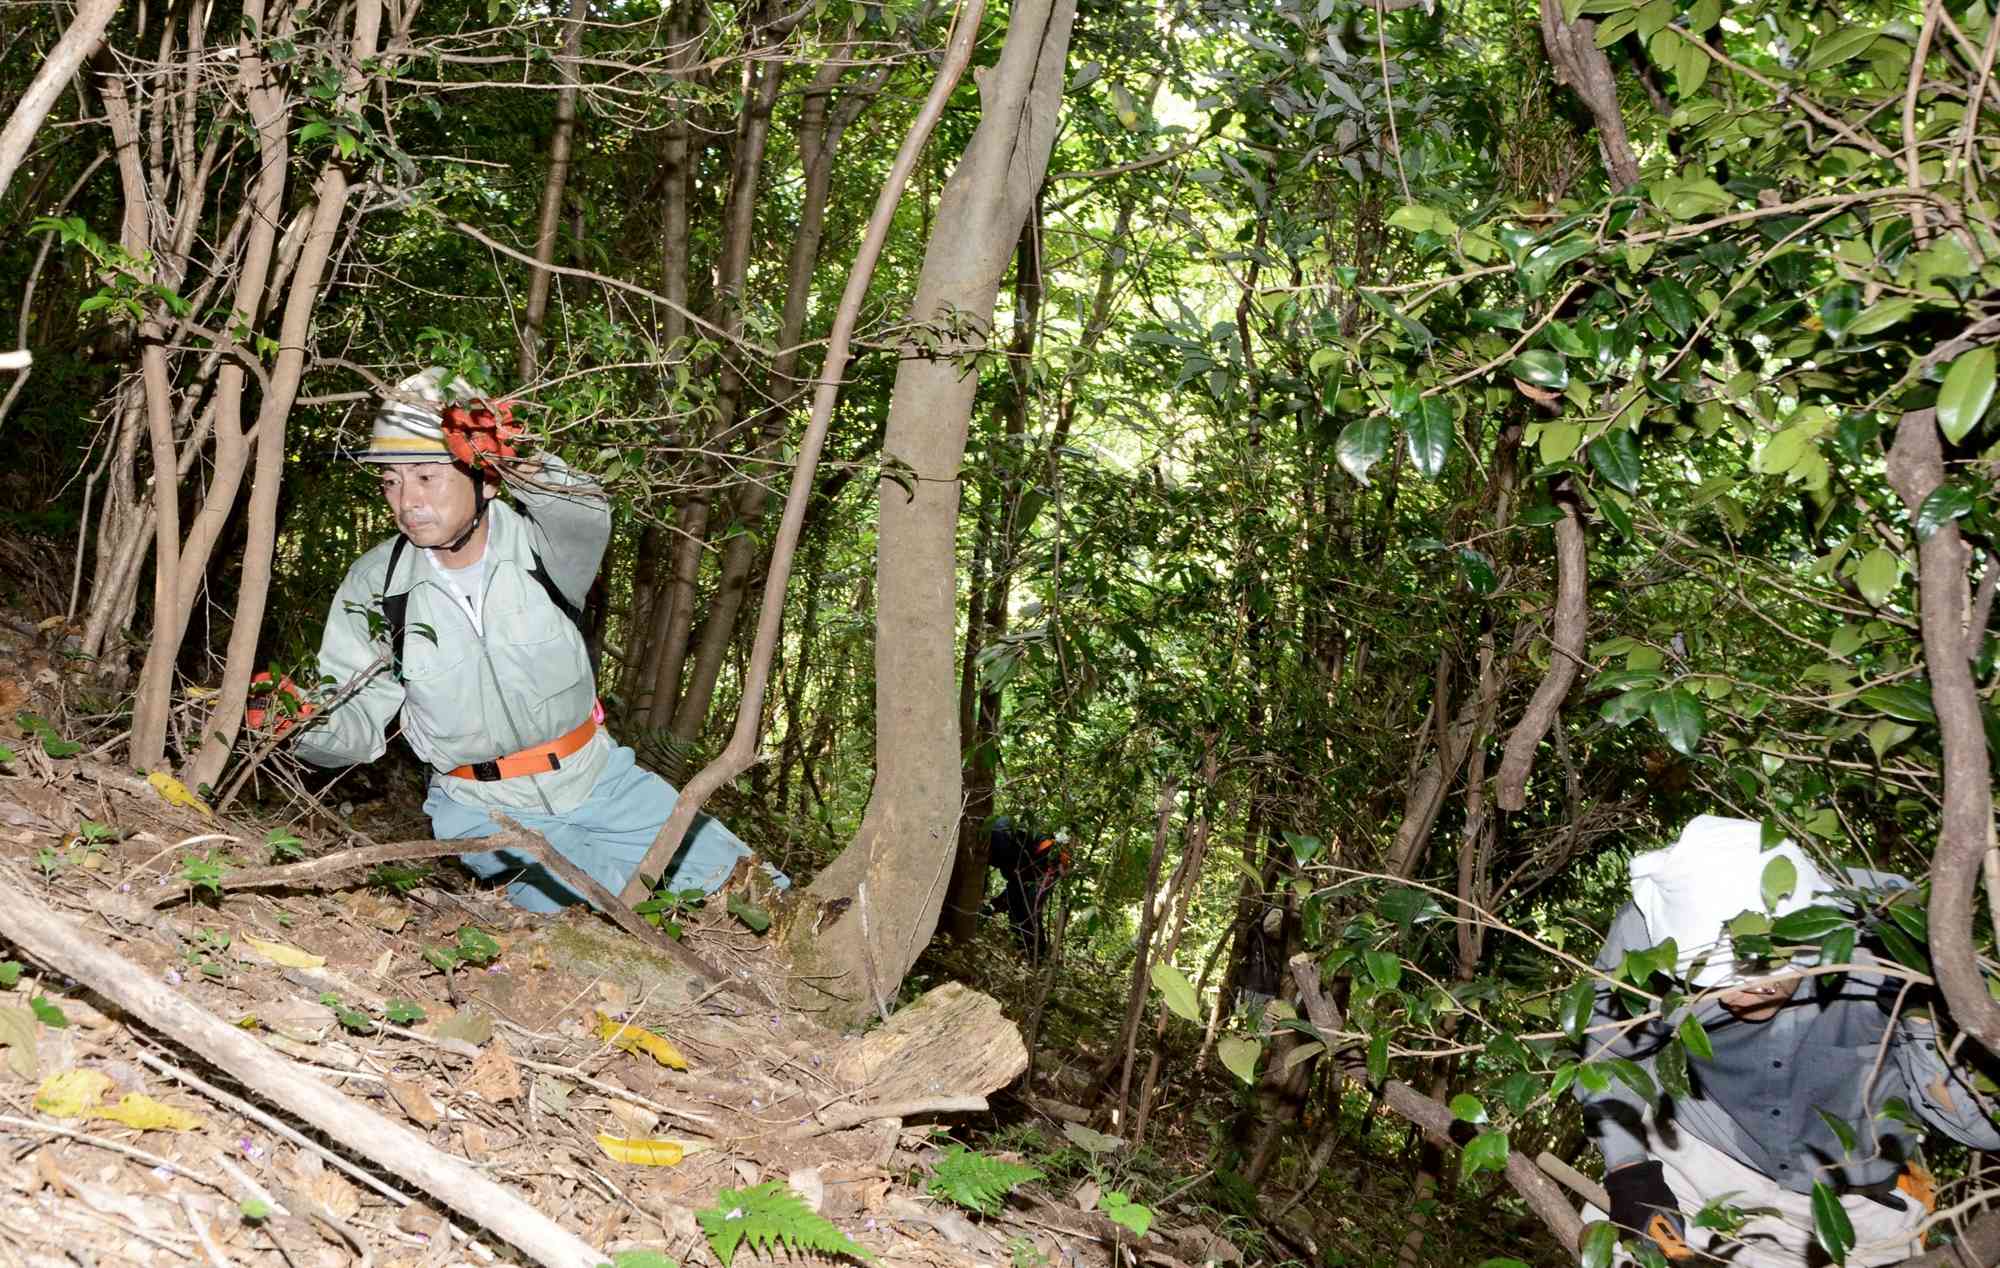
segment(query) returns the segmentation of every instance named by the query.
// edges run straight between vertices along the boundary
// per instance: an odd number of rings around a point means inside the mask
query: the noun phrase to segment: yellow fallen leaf
[[[640,1027],[615,1022],[599,1011],[595,1015],[597,1036],[623,1051],[649,1054],[660,1064],[674,1069],[685,1070],[689,1068],[687,1060],[674,1045],[660,1035]]]
[[[211,809],[180,782],[164,772],[155,771],[148,775],[147,781],[169,805],[189,807],[196,810],[205,817],[212,817]]]
[[[246,936],[242,941],[261,957],[284,967],[300,969],[319,969],[327,963],[325,958],[282,943],[268,942]]]
[[[97,1070],[78,1069],[55,1073],[44,1080],[37,1091],[33,1104],[35,1109],[58,1118],[83,1118],[96,1109],[102,1097],[114,1084],[111,1078]]]
[[[190,1112],[166,1105],[140,1093],[128,1093],[115,1105],[97,1107],[92,1114],[93,1119],[108,1119],[139,1130],[163,1130],[184,1131],[200,1129],[204,1124],[202,1119]]]
[[[614,1161],[634,1165],[664,1167],[678,1165],[686,1155],[687,1150],[681,1142],[665,1139],[624,1139],[598,1133],[595,1138],[601,1150]]]

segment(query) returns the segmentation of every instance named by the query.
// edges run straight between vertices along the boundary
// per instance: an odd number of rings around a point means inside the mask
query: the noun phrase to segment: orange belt
[[[549,773],[561,769],[561,759],[571,756],[583,747],[596,733],[601,715],[598,705],[583,723],[553,741],[492,760],[464,765],[447,772],[451,777],[488,782],[528,775]]]

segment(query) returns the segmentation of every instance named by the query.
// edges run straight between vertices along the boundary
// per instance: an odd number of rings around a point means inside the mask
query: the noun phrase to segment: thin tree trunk
[[[101,45],[105,29],[119,5],[119,0],[81,0],[70,24],[46,58],[0,129],[0,199],[4,196],[41,125],[70,80]]]
[[[1122,1127],[1126,1118],[1139,1024],[1147,1001],[1151,961],[1151,943],[1158,911],[1157,892],[1178,792],[1178,778],[1169,777],[1162,783],[1156,807],[1153,846],[1149,859],[1145,892],[1142,896],[1140,926],[1134,946],[1133,964],[1125,1015],[1113,1053],[1120,1064],[1118,1094],[1112,1117],[1113,1125]]]
[[[517,378],[523,385],[533,380],[539,368],[541,340],[554,274],[546,267],[553,262],[563,197],[569,173],[579,90],[579,75],[576,60],[581,55],[583,28],[588,16],[588,0],[571,0],[559,69],[564,86],[558,91],[548,170],[539,203],[535,255],[538,267],[531,271],[520,338]]]
[[[894,212],[920,153],[971,56],[984,0],[970,0],[959,13],[938,78],[903,142],[871,215],[834,320],[809,424],[803,437],[767,576],[755,642],[747,670],[735,730],[723,753],[687,783],[675,808],[620,895],[628,904],[647,893],[647,878],[657,874],[674,855],[702,805],[713,792],[755,760],[763,697],[782,617],[784,599],[817,468],[841,385],[833,373],[844,370],[862,303],[887,238]]]

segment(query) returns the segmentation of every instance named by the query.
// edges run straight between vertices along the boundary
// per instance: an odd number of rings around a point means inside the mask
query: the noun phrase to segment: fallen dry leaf
[[[426,1128],[434,1127],[442,1120],[442,1116],[428,1092],[420,1085],[388,1076],[385,1080],[388,1091],[397,1104],[412,1121]]]
[[[474,1061],[467,1083],[467,1089],[490,1103],[496,1104],[522,1097],[524,1088],[519,1068],[513,1060],[504,1043],[497,1042],[484,1049]]]
[[[650,1055],[660,1064],[673,1069],[685,1070],[689,1068],[686,1059],[673,1044],[660,1035],[641,1027],[615,1022],[600,1012],[594,1015],[597,1037],[624,1051]]]
[[[442,1039],[453,1039],[479,1046],[492,1038],[494,1025],[490,1015],[470,1009],[466,1009],[439,1020],[431,1029],[433,1036]]]
[[[97,1107],[91,1117],[98,1119],[108,1119],[139,1130],[165,1130],[182,1131],[197,1130],[204,1125],[203,1120],[193,1113],[164,1104],[140,1093],[128,1093],[115,1105]]]
[[[113,1085],[113,1081],[99,1070],[80,1069],[63,1071],[50,1075],[38,1088],[33,1103],[35,1109],[56,1118],[82,1118],[97,1107],[102,1097]]]
[[[607,1102],[607,1107],[613,1116],[618,1119],[621,1127],[627,1136],[638,1137],[650,1136],[659,1126],[659,1115],[640,1106],[616,1100]]]
[[[634,1165],[654,1167],[667,1167],[679,1164],[686,1155],[686,1148],[681,1142],[665,1139],[628,1139],[599,1134],[594,1138],[602,1152],[614,1161]]]
[[[163,772],[156,771],[147,775],[147,782],[170,805],[192,808],[205,817],[212,817],[212,812],[208,806],[185,787],[182,783]]]
[[[348,896],[344,904],[356,922],[391,933],[400,932],[408,921],[410,913],[408,905],[368,892],[357,892]]]
[[[327,962],[325,958],[282,943],[264,941],[245,935],[242,941],[259,956],[283,967],[297,969],[318,969],[324,967]]]
[[[538,1073],[534,1085],[534,1097],[542,1108],[558,1116],[566,1116],[569,1111],[569,1098],[574,1089],[572,1085],[557,1080],[545,1073]]]
[[[339,1219],[346,1220],[355,1216],[360,1210],[359,1194],[356,1187],[336,1172],[323,1169],[304,1189],[306,1195]]]
[[[33,1080],[40,1075],[37,1041],[37,1020],[27,1008],[0,1008],[0,1042],[7,1046],[6,1062],[9,1068],[22,1079]]]

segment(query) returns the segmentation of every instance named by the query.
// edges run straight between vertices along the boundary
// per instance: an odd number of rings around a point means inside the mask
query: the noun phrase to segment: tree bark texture
[[[1595,43],[1596,25],[1590,18],[1579,18],[1574,24],[1564,21],[1562,0],[1541,0],[1541,27],[1544,45],[1556,70],[1558,80],[1568,85],[1585,105],[1596,122],[1601,153],[1614,187],[1623,191],[1639,183],[1638,165],[1619,106],[1616,80],[1606,53]]]
[[[1931,957],[1939,986],[1958,1025],[1992,1053],[2000,1054],[2000,1007],[1989,994],[1978,959],[1973,930],[1983,860],[1994,845],[1992,782],[1978,693],[1971,663],[1985,632],[1965,627],[1972,606],[1967,572],[1972,555],[1955,522],[1949,520],[1918,545],[1919,616],[1932,701],[1938,716],[1943,752],[1943,809],[1940,835],[1931,863],[1932,892],[1928,911]],[[1943,451],[1934,409],[1903,414],[1888,454],[1886,474],[1914,520],[1925,499],[1944,482]]]
[[[81,0],[70,24],[48,55],[0,129],[0,199],[4,197],[46,116],[70,80],[102,43],[104,33],[121,0]]]
[[[1551,654],[1548,670],[1507,741],[1498,774],[1496,799],[1502,810],[1519,811],[1526,805],[1526,785],[1533,768],[1537,748],[1551,728],[1559,724],[1561,707],[1579,675],[1583,661],[1588,624],[1587,559],[1585,535],[1575,494],[1558,488],[1554,499],[1563,516],[1554,526],[1557,570],[1557,590],[1551,630]]]
[[[581,54],[583,28],[588,16],[588,0],[572,0],[558,69],[564,83],[557,95],[553,133],[550,142],[549,165],[538,208],[535,258],[539,267],[531,270],[523,317],[516,377],[522,385],[533,381],[539,366],[541,341],[554,274],[546,267],[553,262],[558,224],[569,173],[579,91],[579,79],[576,60]]]
[[[1059,119],[1067,50],[1075,15],[1075,0],[1024,0],[1009,11],[1006,44],[980,82],[981,120],[942,194],[912,308],[913,322],[939,327],[935,348],[907,346],[898,371],[884,443],[884,460],[906,468],[909,491],[888,477],[878,481],[877,777],[857,839],[813,882],[812,893],[821,899],[853,895],[868,881],[878,904],[871,938],[863,940],[852,917],[834,924],[823,939],[823,962],[846,979],[829,990],[857,1004],[869,991],[860,969],[872,958],[881,989],[892,992],[935,928],[956,848],[961,786],[954,684],[959,476],[977,377],[967,359],[985,347],[984,330],[1020,230],[1045,173]],[[979,328],[962,328],[962,314]]]

